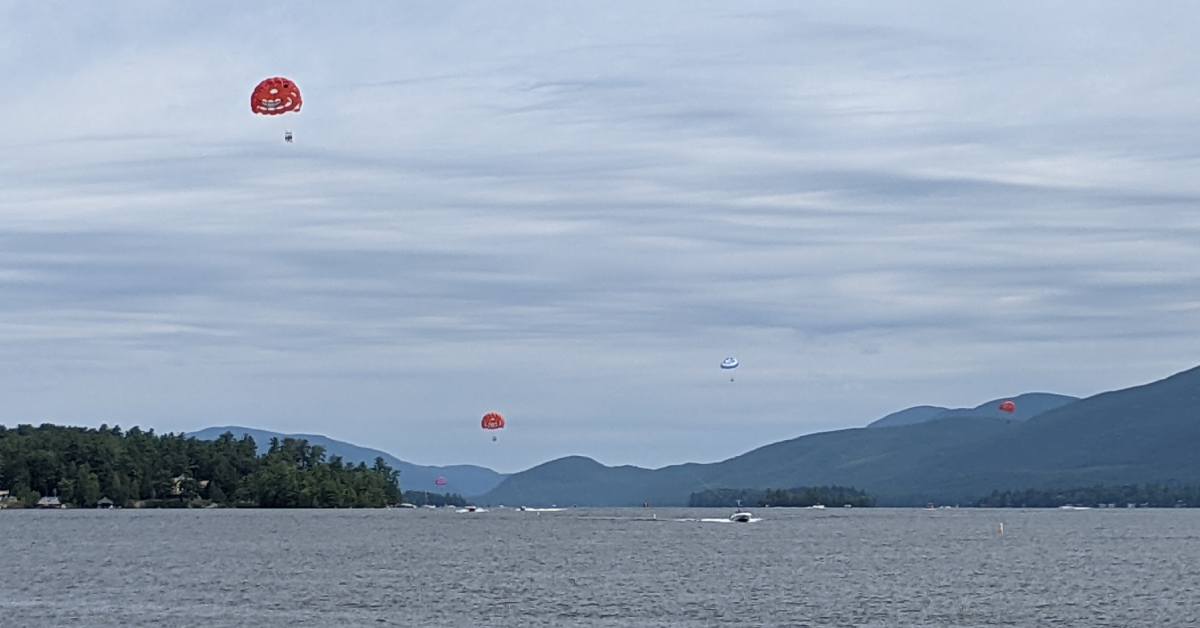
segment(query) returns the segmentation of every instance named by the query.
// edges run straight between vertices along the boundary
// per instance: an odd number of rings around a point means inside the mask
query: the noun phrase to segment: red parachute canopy
[[[1004,400],[997,408],[1002,411],[1007,413],[1011,413],[1015,412],[1016,408],[1016,404],[1011,400]]]
[[[439,487],[444,486],[448,483],[445,477],[440,476],[435,479],[434,484]]]
[[[299,112],[302,105],[302,100],[300,92],[295,82],[283,77],[272,77],[264,80],[257,85],[252,93],[250,101],[252,112],[262,115],[279,115],[291,112]]]
[[[502,415],[497,412],[489,412],[483,416],[481,422],[481,428],[488,430],[493,430],[505,428],[505,421]]]

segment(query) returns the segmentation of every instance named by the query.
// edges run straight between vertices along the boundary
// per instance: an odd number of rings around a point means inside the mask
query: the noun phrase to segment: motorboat
[[[748,512],[741,509],[741,501],[737,500],[737,509],[729,517],[729,521],[733,522],[746,523],[751,521],[752,517],[751,513]]]

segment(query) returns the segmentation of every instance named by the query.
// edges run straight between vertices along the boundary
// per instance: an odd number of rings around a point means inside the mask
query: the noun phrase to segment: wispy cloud
[[[1080,395],[1151,379],[1194,365],[1200,352],[1200,224],[1197,161],[1195,13],[1186,3],[1139,12],[1122,5],[1007,4],[1003,10],[945,2],[886,8],[875,3],[594,5],[388,5],[361,3],[275,7],[9,5],[0,17],[15,28],[0,40],[0,285],[0,421],[137,422],[167,431],[234,422],[355,439],[421,462],[479,462],[510,470],[569,452],[646,465],[723,458],[755,445],[819,429],[859,425],[907,404],[965,404],[1036,388]],[[272,120],[251,115],[246,101],[253,83],[275,73],[294,77],[306,94],[304,113]],[[477,416],[496,407],[513,419],[499,447],[477,433]],[[714,366],[728,353],[744,362],[733,384]]]

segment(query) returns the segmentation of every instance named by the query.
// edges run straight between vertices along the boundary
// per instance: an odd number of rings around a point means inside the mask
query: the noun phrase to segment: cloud
[[[166,432],[234,422],[354,440],[424,463],[479,462],[512,471],[568,452],[645,465],[721,459],[756,445],[816,430],[860,425],[909,404],[965,405],[1030,389],[1085,394],[1153,379],[1195,365],[1200,265],[1194,74],[1189,6],[1149,14],[1111,3],[1082,14],[1067,5],[1018,4],[985,14],[948,2],[893,8],[857,3],[672,4],[647,7],[529,5],[390,6],[363,2],[331,7],[191,9],[132,5],[94,10],[51,3],[7,8],[3,17],[24,27],[0,44],[7,85],[0,99],[0,373],[0,421],[138,422]],[[248,113],[251,85],[275,73],[294,77],[305,91],[304,113],[269,120]],[[477,416],[496,407],[512,418],[501,447],[477,433]],[[744,363],[732,385],[715,366],[729,353]]]

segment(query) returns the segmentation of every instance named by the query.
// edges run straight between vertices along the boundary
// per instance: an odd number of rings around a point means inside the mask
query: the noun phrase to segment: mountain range
[[[497,486],[506,476],[491,469],[473,465],[425,466],[403,461],[385,452],[355,445],[320,435],[306,434],[287,434],[265,430],[236,426],[221,426],[208,428],[185,434],[202,440],[216,440],[222,433],[229,432],[239,439],[248,434],[253,438],[260,453],[264,453],[269,449],[271,438],[286,438],[305,439],[312,445],[318,445],[324,448],[328,456],[339,456],[347,462],[373,464],[376,457],[382,457],[388,465],[400,472],[400,482],[403,490],[422,490],[440,493],[454,493],[471,496],[484,494]],[[446,486],[437,486],[433,483],[439,476],[447,479]]]
[[[424,466],[405,462],[389,454],[316,435],[280,433],[235,426],[211,427],[188,435],[211,440],[228,430],[238,437],[249,433],[264,452],[272,437],[303,438],[348,461],[371,464],[378,455],[400,472],[403,488],[458,493],[484,504],[609,506],[654,505],[685,505],[693,492],[719,488],[760,489],[826,485],[850,486],[867,491],[882,505],[913,505],[972,502],[995,490],[1070,488],[1105,483],[1200,483],[1200,370],[1199,366],[1156,382],[1083,398],[1039,392],[1012,396],[1017,411],[1007,414],[997,409],[1003,399],[990,400],[972,408],[916,406],[890,414],[862,427],[811,434],[765,446],[720,462],[679,464],[655,469],[627,466],[610,467],[583,456],[566,456],[509,476],[474,465]],[[441,475],[449,485],[439,488],[432,484]]]
[[[1153,383],[1079,399],[1045,393],[1014,396],[1018,411],[1006,416],[995,409],[1000,400],[989,401],[975,408],[957,409],[920,406],[886,416],[867,427],[812,434],[768,445],[718,463],[693,463],[650,469],[628,466],[609,467],[579,455],[557,459],[510,476],[478,500],[484,503],[539,505],[685,505],[691,492],[719,488],[781,488],[837,484],[866,490],[883,505],[969,502],[997,489],[1076,487],[1101,483],[1200,482],[1200,366]]]

